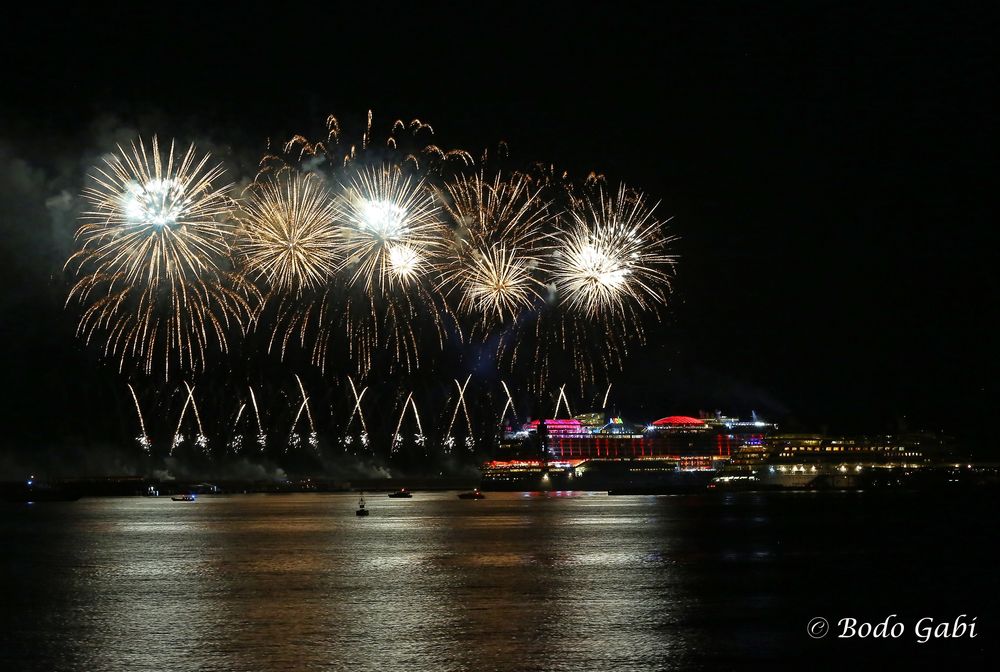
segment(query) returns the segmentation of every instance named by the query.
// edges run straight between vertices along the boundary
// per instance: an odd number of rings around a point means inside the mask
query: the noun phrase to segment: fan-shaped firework
[[[184,154],[175,155],[173,141],[165,158],[154,136],[149,151],[141,140],[104,159],[105,166],[94,169],[93,182],[83,193],[89,207],[76,234],[79,247],[66,264],[79,276],[66,301],[75,300],[86,306],[77,330],[87,341],[105,335],[105,354],[119,356],[122,368],[128,355],[137,356],[148,373],[161,347],[166,375],[173,360],[183,368],[204,364],[204,352],[212,340],[225,350],[228,329],[233,322],[242,326],[249,309],[245,294],[249,289],[229,271],[230,202],[227,186],[215,186],[223,172],[220,166],[210,166],[207,152],[199,159],[192,144]]]
[[[520,175],[504,180],[499,174],[491,181],[487,181],[481,173],[470,177],[461,176],[446,185],[449,202],[447,209],[455,225],[455,241],[443,275],[443,286],[459,292],[458,308],[464,312],[475,314],[485,321],[495,318],[502,322],[528,307],[540,297],[546,247],[543,243],[543,227],[549,220],[547,205],[532,188],[528,179]]]
[[[276,178],[253,184],[242,204],[239,247],[247,266],[256,277],[265,279],[271,288],[287,292],[297,292],[324,284],[335,271],[337,245],[331,196],[317,176],[286,171]]]

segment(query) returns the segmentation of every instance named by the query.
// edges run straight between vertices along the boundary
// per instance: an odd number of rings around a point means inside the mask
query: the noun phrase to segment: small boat
[[[365,507],[366,505],[365,500],[362,494],[359,500],[359,507],[355,514],[358,516],[368,516],[370,512]]]
[[[179,494],[171,497],[172,501],[185,502],[192,502],[196,501],[196,495],[192,494]]]
[[[458,499],[471,499],[478,500],[485,499],[485,495],[476,487],[473,491],[458,494]]]
[[[390,498],[412,498],[412,493],[408,489],[404,488],[400,488],[399,490],[389,493],[388,496]]]

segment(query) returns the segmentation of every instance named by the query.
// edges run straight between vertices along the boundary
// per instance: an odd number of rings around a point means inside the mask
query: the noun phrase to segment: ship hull
[[[480,489],[488,491],[604,491],[615,494],[678,494],[704,492],[717,474],[716,470],[679,470],[674,460],[609,460],[605,461],[591,461],[575,466],[557,466],[542,464],[527,466],[522,464],[514,468],[495,468],[484,471]]]

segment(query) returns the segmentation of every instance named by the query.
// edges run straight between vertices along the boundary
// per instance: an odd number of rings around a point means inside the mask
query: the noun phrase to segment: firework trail
[[[350,416],[348,422],[345,427],[345,435],[343,439],[345,447],[350,445],[353,441],[353,437],[347,434],[356,415],[359,418],[362,429],[359,439],[363,449],[368,448],[368,431],[361,405],[361,401],[368,390],[367,386],[362,389],[360,394],[352,378],[348,375],[348,380],[350,385],[354,401],[354,405]]]
[[[391,448],[391,453],[393,454],[397,453],[402,442],[402,438],[400,431],[404,416],[412,398],[412,392],[410,392],[407,397],[404,403],[394,432],[392,437]]]
[[[347,428],[349,428],[356,414],[358,416],[364,431],[367,432],[367,428],[361,406],[361,401],[368,389],[367,386],[363,388],[359,394],[352,378],[348,377],[349,382],[355,402],[351,415],[347,424]]]
[[[417,426],[417,432],[414,436],[415,442],[418,446],[425,447],[426,442],[426,438],[423,432],[422,425],[417,407],[413,399],[413,394],[411,391],[404,402],[397,425],[392,437],[391,452],[394,454],[398,452],[403,440],[400,431],[404,417],[408,408],[412,407],[414,416]]]
[[[601,409],[606,409],[612,385],[613,384],[609,383],[605,394],[602,402]]]
[[[234,454],[238,454],[242,451],[243,436],[239,432],[238,426],[243,413],[247,406],[246,402],[242,402],[240,406],[232,426],[233,426],[234,434],[230,442],[229,446],[232,450]]]
[[[448,453],[454,447],[455,441],[451,433],[460,407],[462,408],[466,423],[466,443],[467,447],[471,447],[471,440],[473,430],[464,395],[471,378],[471,373],[467,378],[463,385],[456,379],[454,381],[458,392],[458,396],[445,436],[443,445]]]
[[[464,384],[460,384],[457,379],[454,381],[459,393],[446,433],[446,434],[450,435],[460,407],[462,408],[465,414],[465,418],[467,423],[467,429],[471,430],[471,424],[465,404],[464,393],[471,379],[471,373],[467,378]]]
[[[295,435],[295,428],[304,410],[307,417],[310,431],[308,440],[311,448],[318,449],[318,436],[310,409],[308,403],[309,399],[299,376],[296,373],[295,377],[299,387],[302,398],[302,401],[292,425],[292,434]]]
[[[216,186],[223,172],[220,166],[209,167],[210,154],[198,158],[193,144],[185,153],[176,155],[173,141],[165,157],[155,136],[148,150],[142,140],[104,159],[104,166],[94,168],[91,185],[82,192],[88,205],[76,234],[77,248],[65,265],[77,276],[66,302],[76,301],[84,307],[76,331],[87,343],[102,338],[104,356],[117,358],[122,370],[128,357],[135,358],[147,374],[153,370],[155,358],[162,358],[165,377],[172,365],[189,369],[204,367],[207,347],[214,345],[226,352],[228,331],[234,326],[243,331],[251,309],[246,296],[256,291],[228,270],[231,231],[229,185]]]
[[[250,392],[251,400],[254,410],[258,430],[257,441],[260,451],[262,452],[266,449],[267,436],[263,429],[261,417],[259,412],[259,408],[256,399],[252,386],[247,386]]]
[[[246,403],[244,401],[239,408],[233,424],[235,425],[238,424],[241,418],[242,414],[246,407]]]
[[[516,423],[516,413],[513,399],[505,381],[501,380],[501,384],[504,390],[507,400],[501,413],[499,422],[502,426],[508,409],[508,407],[515,416],[514,420]]]
[[[128,384],[134,403],[137,415],[139,420],[141,433],[137,438],[137,442],[147,455],[151,452],[151,442],[149,438],[136,394],[134,389],[131,384]]]
[[[426,442],[426,437],[423,431],[419,413],[415,402],[411,395],[410,403],[412,407],[417,426],[417,432],[414,436],[414,441],[417,446],[423,448],[424,456],[426,459],[428,456]]]
[[[172,455],[175,449],[177,448],[183,443],[184,437],[180,432],[183,421],[188,407],[192,399],[190,388],[187,396],[186,396],[173,437],[171,447],[169,451],[169,455]]]
[[[188,399],[195,415],[198,431],[195,440],[195,444],[207,454],[208,450],[208,437],[205,435],[199,410],[193,395],[194,387],[185,382],[188,393]]]
[[[566,407],[567,411],[568,417],[572,418],[572,413],[569,404],[568,399],[565,394],[565,385],[562,385],[559,389],[559,393],[556,408],[552,418],[558,418],[561,403],[565,402]]]

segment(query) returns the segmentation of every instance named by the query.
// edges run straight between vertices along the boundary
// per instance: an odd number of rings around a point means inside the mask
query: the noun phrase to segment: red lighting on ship
[[[688,416],[668,416],[652,422],[652,426],[657,427],[704,427],[707,425],[701,420]]]

